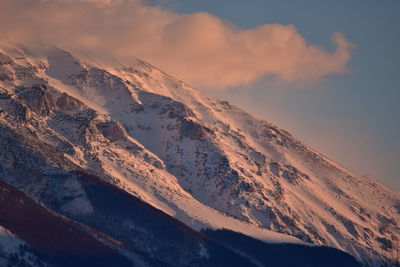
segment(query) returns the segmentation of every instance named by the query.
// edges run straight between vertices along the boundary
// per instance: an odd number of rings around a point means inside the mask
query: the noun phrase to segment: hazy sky
[[[146,60],[167,72],[209,94],[232,102],[251,112],[288,130],[298,138],[336,161],[360,174],[374,176],[399,189],[400,152],[400,108],[398,103],[400,99],[400,0],[372,0],[332,1],[310,0],[279,0],[274,1],[264,0],[114,0],[0,0],[0,37],[19,42],[38,42],[52,43],[73,52],[105,53],[118,57],[135,56]]]
[[[350,71],[342,75],[327,76],[316,83],[306,85],[278,83],[270,78],[263,79],[245,86],[237,86],[225,91],[210,91],[216,96],[227,99],[288,130],[297,137],[343,165],[359,173],[380,178],[386,183],[400,189],[400,30],[400,1],[394,0],[376,1],[372,0],[334,1],[306,0],[307,1],[287,0],[272,1],[266,0],[250,0],[246,1],[232,0],[174,0],[172,5],[181,13],[205,11],[227,20],[242,28],[251,28],[264,24],[278,23],[284,25],[293,24],[308,42],[332,49],[330,37],[335,32],[342,32],[349,41],[356,45],[348,66]]]

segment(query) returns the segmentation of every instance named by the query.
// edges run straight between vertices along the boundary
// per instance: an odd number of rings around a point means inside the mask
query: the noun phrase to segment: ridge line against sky
[[[112,52],[120,57],[136,56],[148,61],[168,73],[215,97],[226,99],[255,114],[288,130],[301,140],[345,166],[363,175],[374,176],[399,189],[400,185],[399,177],[400,123],[399,91],[400,77],[400,38],[398,28],[400,24],[400,1],[388,0],[380,3],[370,0],[324,2],[316,0],[306,0],[300,4],[293,0],[251,0],[247,1],[175,0],[3,0],[0,5],[0,31],[2,35],[21,42],[36,41],[49,42],[71,51]]]
[[[189,13],[205,11],[232,22],[245,29],[264,24],[277,23],[286,25],[293,24],[306,39],[313,43],[329,48],[329,35],[338,31],[344,33],[356,46],[348,65],[350,71],[338,76],[327,76],[314,83],[304,85],[297,83],[288,84],[278,82],[270,77],[264,78],[247,85],[230,87],[225,91],[206,91],[216,97],[226,99],[252,112],[258,116],[274,123],[288,130],[298,138],[342,165],[367,177],[375,177],[400,190],[400,158],[398,154],[400,150],[400,107],[399,103],[400,97],[400,33],[398,29],[400,22],[400,1],[392,0],[377,2],[373,0],[333,1],[305,0],[300,3],[295,0],[250,0],[245,3],[241,1],[221,1],[217,4],[211,0],[168,0],[167,4],[173,6],[179,13]]]
[[[12,39],[30,41],[35,40],[54,43],[69,50],[95,50],[122,57],[136,56],[148,61],[196,87],[211,89],[221,89],[231,86],[247,84],[270,74],[288,83],[312,82],[329,75],[346,73],[353,46],[340,32],[333,32],[331,37],[334,50],[328,51],[321,46],[311,44],[299,33],[294,25],[284,25],[275,23],[259,25],[249,29],[242,29],[225,20],[206,12],[198,12],[190,14],[180,14],[172,9],[158,5],[151,5],[139,0],[6,0],[0,12],[1,32]]]

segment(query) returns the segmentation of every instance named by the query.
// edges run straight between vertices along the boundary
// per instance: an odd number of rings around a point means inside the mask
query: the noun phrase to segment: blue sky
[[[209,0],[175,0],[168,3],[180,13],[190,13],[204,11],[229,21],[241,28],[247,29],[264,24],[278,23],[286,25],[292,23],[309,43],[320,45],[328,49],[333,49],[329,36],[336,32],[341,32],[356,46],[349,64],[350,71],[346,74],[329,76],[311,85],[278,84],[269,78],[262,79],[247,85],[232,87],[227,90],[207,90],[216,97],[227,99],[261,117],[273,122],[290,131],[298,138],[345,166],[361,174],[376,177],[400,190],[400,143],[399,139],[400,135],[400,29],[400,1],[391,0],[383,1],[360,0],[348,1],[331,1],[309,0],[303,2],[284,0],[279,1],[257,0],[242,1],[234,0],[215,1]]]

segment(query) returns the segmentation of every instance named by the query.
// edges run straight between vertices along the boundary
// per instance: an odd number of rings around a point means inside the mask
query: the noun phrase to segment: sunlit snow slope
[[[3,45],[0,57],[0,123],[31,135],[62,153],[71,163],[112,183],[197,230],[227,228],[268,242],[311,243],[330,246],[346,251],[364,262],[378,262],[382,260],[394,260],[400,231],[399,226],[400,193],[376,181],[367,180],[338,165],[305,145],[280,128],[257,118],[226,102],[210,98],[139,59],[114,59],[84,55],[73,55],[55,47],[25,47],[21,45]],[[94,210],[90,202],[83,196],[63,208],[70,212],[89,215]]]

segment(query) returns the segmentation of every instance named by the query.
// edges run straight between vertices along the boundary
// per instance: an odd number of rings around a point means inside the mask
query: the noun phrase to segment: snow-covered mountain
[[[284,243],[312,250],[318,248],[310,244],[333,247],[353,255],[357,260],[370,264],[395,260],[400,231],[399,227],[400,193],[376,181],[365,179],[338,165],[302,143],[280,128],[257,118],[226,102],[209,98],[156,68],[138,59],[116,59],[103,56],[73,55],[59,48],[2,44],[0,53],[0,179],[45,209],[49,217],[61,219],[67,225],[90,236],[90,246],[108,245],[128,259],[136,265],[155,266],[235,266],[231,263],[221,264],[217,255],[231,253],[236,266],[265,265],[260,257],[233,245],[238,238],[232,234],[223,235],[211,234],[204,229],[225,229],[278,246]],[[331,258],[324,266],[345,266],[352,261],[336,251],[329,251]],[[31,245],[15,227],[9,222],[7,229]],[[5,219],[0,216],[0,227]]]

